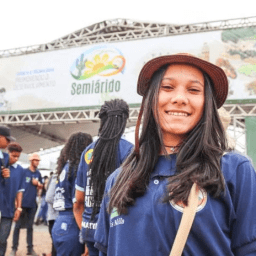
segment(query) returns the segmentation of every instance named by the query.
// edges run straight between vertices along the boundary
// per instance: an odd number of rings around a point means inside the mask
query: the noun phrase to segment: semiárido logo
[[[124,57],[121,52],[117,49],[113,47],[102,46],[100,47],[95,47],[82,53],[75,61],[71,67],[70,72],[73,78],[77,80],[84,80],[93,77],[97,75],[101,77],[109,77],[117,74],[124,71],[126,61]]]

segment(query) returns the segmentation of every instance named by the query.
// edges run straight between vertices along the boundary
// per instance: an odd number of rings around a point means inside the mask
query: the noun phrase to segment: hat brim
[[[16,139],[14,137],[10,136],[6,136],[6,138],[10,141],[16,141]]]
[[[196,57],[190,55],[182,54],[177,54],[173,55],[168,55],[155,58],[146,63],[143,67],[139,75],[137,86],[137,93],[143,97],[147,91],[149,85],[149,81],[150,81],[154,73],[160,68],[166,65],[171,64],[185,64],[192,65],[198,68],[209,76],[213,84],[216,98],[217,106],[219,109],[223,105],[227,97],[228,93],[228,82],[227,77],[224,71],[219,67],[211,63]]]

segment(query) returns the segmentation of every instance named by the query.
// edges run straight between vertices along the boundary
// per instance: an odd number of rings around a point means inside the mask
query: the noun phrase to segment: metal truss
[[[14,126],[33,125],[58,124],[74,123],[93,122],[99,122],[99,109],[90,109],[86,110],[71,110],[65,111],[47,112],[29,113],[7,114],[0,114],[0,124],[10,125]],[[238,120],[239,119],[244,119],[245,116],[256,116],[256,104],[225,104],[224,108],[228,111],[232,118],[234,117]],[[140,107],[130,108],[129,121],[136,121],[139,113]]]
[[[228,127],[228,131],[227,131],[230,138],[228,138],[235,141],[235,149],[241,153],[246,155],[247,153],[246,131],[245,120],[245,118],[243,117],[232,116],[231,121],[231,125]]]
[[[250,116],[256,116],[256,104],[244,104],[240,105],[238,104],[228,104],[224,105],[224,107],[229,113],[231,117],[231,124],[228,129],[228,134],[231,135],[231,139],[234,139],[236,146],[236,150],[243,154],[247,154],[246,130],[245,119],[245,117]]]
[[[99,122],[99,109],[91,109],[89,110],[75,110],[50,112],[30,113],[8,114],[0,114],[0,123],[2,124],[14,126],[42,125],[53,124],[81,123],[88,122]],[[130,112],[129,121],[136,121],[139,113],[139,108],[130,108]]]
[[[23,129],[28,129],[28,126],[36,125],[59,124],[79,123],[94,122],[99,122],[99,109],[92,109],[90,110],[75,110],[51,112],[30,113],[16,114],[0,114],[0,124],[8,125],[13,126],[18,126]],[[232,118],[231,125],[229,128],[229,133],[236,142],[236,149],[242,153],[247,154],[246,143],[246,137],[245,116],[256,116],[256,104],[225,104],[224,108],[228,111]],[[139,112],[139,107],[134,108],[130,108],[129,122],[136,122]],[[39,135],[52,140],[53,138],[51,134],[46,134],[42,132]],[[64,144],[64,140],[60,138],[54,137],[54,140],[58,141],[60,144]],[[33,127],[28,131],[33,134],[38,134],[37,130],[33,131]]]
[[[256,116],[256,104],[254,103],[250,103],[252,104],[225,104],[224,107],[228,112],[231,116],[232,117],[240,118],[244,118],[246,116]]]
[[[0,114],[0,123],[2,124],[15,126],[32,125],[58,124],[74,123],[93,122],[99,122],[99,109],[90,109],[86,110],[72,110],[64,111],[48,112],[28,113],[6,114]],[[228,111],[232,118],[234,117],[238,120],[239,119],[244,119],[245,116],[256,116],[256,104],[225,104],[224,108]],[[136,107],[134,108],[130,108],[130,112],[129,121],[136,121],[139,113],[140,107]]]
[[[245,18],[224,20],[191,24],[179,25],[142,22],[135,21],[124,19],[119,19],[104,21],[89,26],[53,41],[45,44],[5,50],[0,51],[0,57],[8,57],[36,53],[81,46],[99,43],[103,43],[121,41],[137,40],[142,39],[169,36],[183,34],[222,30],[244,27],[256,26],[256,17],[247,17]]]

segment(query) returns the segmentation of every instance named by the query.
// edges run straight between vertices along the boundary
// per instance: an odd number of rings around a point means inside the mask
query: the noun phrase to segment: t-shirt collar
[[[17,168],[18,164],[16,163],[15,163],[11,165],[12,167]]]
[[[3,159],[4,157],[2,151],[0,149],[0,158]]]
[[[161,155],[159,156],[158,161],[154,169],[154,170],[151,175],[151,178],[153,178],[157,176],[166,176],[168,177],[174,175],[175,171],[176,161],[176,154],[172,154],[168,156]]]

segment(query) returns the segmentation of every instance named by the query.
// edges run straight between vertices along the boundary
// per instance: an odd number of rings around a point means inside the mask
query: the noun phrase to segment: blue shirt
[[[68,175],[69,166],[69,162],[67,162],[64,167],[58,179],[55,191],[54,201],[53,206],[54,210],[60,211],[64,211],[73,208],[73,203],[75,200],[75,182],[74,171],[72,168],[70,175]]]
[[[2,215],[2,217],[11,218],[13,218],[15,209],[15,200],[17,192],[24,192],[25,188],[24,169],[19,165],[15,163],[14,165],[9,166],[10,172],[10,178],[6,179],[5,184],[4,190],[4,195],[6,199],[1,209]]]
[[[40,173],[38,169],[34,172],[33,172],[28,168],[24,170],[25,186],[25,190],[23,194],[22,207],[29,208],[33,208],[37,207],[36,201],[37,191],[37,186],[33,185],[32,182],[32,178],[34,178],[41,182],[42,184],[42,178]]]
[[[4,195],[4,191],[8,178],[7,179],[3,178],[1,173],[1,167],[0,169],[0,211],[1,213],[4,206],[7,202],[5,201],[7,200],[5,196]],[[4,167],[6,167],[8,168],[9,159],[9,155],[8,154],[3,152],[0,149],[0,168],[4,163]]]
[[[88,177],[90,174],[89,165],[91,161],[93,150],[97,141],[89,145],[84,151],[81,157],[77,175],[76,185],[76,189],[85,193],[85,209],[83,214],[82,231],[83,241],[89,241],[94,242],[94,235],[97,225],[98,213],[95,217],[95,221],[90,221],[92,212],[93,206],[91,202],[91,197],[93,194],[93,190],[90,191],[90,177]],[[116,168],[118,168],[123,162],[130,153],[134,145],[126,140],[121,138],[118,146],[117,157]]]
[[[218,198],[214,198],[200,188],[199,201],[196,216],[182,255],[185,256],[203,256],[208,255],[229,256],[234,255],[239,256],[252,255],[256,255],[256,174],[250,162],[247,158],[236,153],[230,153],[223,156],[221,164],[226,184],[226,192]],[[104,197],[101,207],[95,238],[96,242],[95,246],[100,250],[109,255],[114,256],[138,255],[143,256],[155,255],[168,256],[171,250],[180,222],[182,215],[183,207],[182,203],[163,203],[162,199],[166,192],[167,178],[175,174],[176,155],[171,155],[169,159],[160,155],[158,161],[151,176],[147,191],[145,192],[144,196],[137,198],[134,206],[128,208],[128,215],[119,215],[115,209],[109,215],[106,210],[108,202],[108,196]],[[113,185],[120,170],[116,170],[107,181],[105,193],[108,193],[110,189]]]

